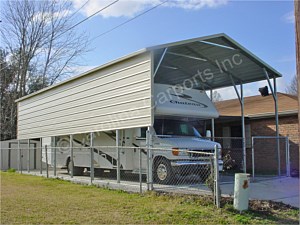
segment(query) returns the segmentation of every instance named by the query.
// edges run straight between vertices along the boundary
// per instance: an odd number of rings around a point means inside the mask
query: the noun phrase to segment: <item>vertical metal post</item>
[[[28,139],[28,143],[27,146],[28,150],[27,161],[27,171],[29,174],[30,170],[30,139]]]
[[[279,125],[278,111],[278,107],[277,100],[278,102],[277,95],[277,88],[276,79],[274,76],[273,80],[273,84],[274,88],[273,90],[270,80],[269,75],[266,69],[264,68],[263,70],[269,86],[271,90],[273,96],[275,108],[275,113],[276,131],[276,140],[277,150],[278,168],[278,176],[281,176],[281,171],[280,152],[279,135],[279,130],[278,123]]]
[[[70,160],[69,165],[72,166],[68,168],[71,168],[69,172],[70,172],[71,179],[72,177],[73,179],[74,171],[74,159],[73,144],[73,136],[71,133],[70,138]]]
[[[43,155],[43,151],[42,138],[40,138],[40,174],[42,174],[43,166],[42,157],[43,159],[42,153]]]
[[[120,137],[119,130],[116,130],[116,145],[117,161],[117,183],[120,183],[120,150],[119,146],[120,140],[119,142]]]
[[[252,137],[252,143],[251,141],[252,145],[252,181],[254,181],[255,177],[255,164],[254,159],[255,161],[254,152],[254,137]]]
[[[290,147],[289,140],[289,136],[287,136],[286,139],[286,158],[287,164],[286,162],[287,170],[287,175],[288,177],[292,176],[290,174]]]
[[[276,130],[276,140],[277,150],[278,166],[278,176],[281,176],[281,162],[280,151],[279,134],[279,125],[278,110],[278,106],[277,89],[276,78],[273,78],[274,92],[274,96],[275,110],[275,114]]]
[[[91,160],[90,171],[90,175],[91,183],[93,182],[94,178],[94,153],[93,149],[94,151],[93,145],[94,147],[94,135],[92,131],[90,134],[90,152]]]
[[[245,125],[244,108],[244,100],[243,89],[243,85],[241,82],[240,86],[241,96],[240,95],[241,101],[241,115],[242,131],[242,141],[243,157],[243,170],[245,174],[246,172],[246,144],[245,129]]]
[[[214,118],[211,119],[211,123],[212,137],[212,141],[214,141],[215,137],[215,122]],[[213,91],[211,88],[210,93],[210,98],[212,102],[213,100]]]
[[[146,140],[147,156],[147,190],[151,190],[153,189],[152,174],[152,165],[151,144],[151,140],[150,127],[148,127],[146,134]]]
[[[140,190],[140,194],[142,194],[142,157],[141,150],[139,147],[139,176]]]
[[[50,142],[52,143],[51,149],[54,148],[54,152],[53,150],[54,154],[53,158],[54,170],[53,172],[55,177],[57,174],[56,168],[57,164],[56,156],[57,150],[55,145],[55,140],[54,142],[54,143]],[[55,138],[54,136],[54,141],[55,139]]]
[[[18,171],[21,172],[22,172],[21,169],[21,153],[20,144],[20,140],[18,140]]]
[[[46,173],[47,179],[49,176],[49,171],[48,160],[48,156],[47,145],[45,145],[45,149],[46,163]]]
[[[215,171],[214,169],[215,175],[215,194],[216,204],[217,208],[220,208],[220,195],[219,178],[219,171],[218,154],[218,148],[216,144],[214,147],[214,154],[215,152],[214,156],[214,163]]]

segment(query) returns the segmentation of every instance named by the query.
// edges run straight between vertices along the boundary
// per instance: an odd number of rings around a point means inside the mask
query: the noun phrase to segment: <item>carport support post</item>
[[[90,173],[91,183],[93,182],[94,178],[94,153],[93,149],[94,143],[93,144],[94,140],[94,134],[92,131],[90,134],[90,150],[91,160]]]
[[[274,90],[274,95],[275,111],[276,128],[276,141],[277,147],[278,163],[278,176],[281,176],[281,162],[280,151],[279,134],[279,125],[278,110],[278,106],[277,89],[276,78],[273,78]]]
[[[117,183],[120,183],[120,152],[119,143],[119,139],[120,135],[119,134],[119,130],[116,130],[116,143],[117,159]]]
[[[268,72],[267,71],[265,68],[263,70],[265,74],[265,76],[267,80],[270,90],[271,90],[274,101],[275,109],[275,113],[276,131],[276,140],[277,150],[278,168],[278,176],[281,176],[281,165],[280,152],[279,135],[279,126],[278,128],[279,120],[278,115],[277,92],[277,88],[276,79],[274,76],[273,80],[274,90],[272,87]]]
[[[212,135],[212,139],[214,142],[215,134],[215,125],[214,121],[215,123],[214,118],[211,119],[211,125]],[[211,88],[210,93],[210,98],[212,102],[213,100],[213,91]]]
[[[244,109],[244,100],[243,89],[243,85],[241,82],[240,86],[241,90],[241,118],[242,122],[241,120],[242,126],[242,141],[243,157],[243,170],[245,174],[246,172],[246,143],[245,130],[245,126]]]
[[[27,146],[28,150],[27,161],[27,171],[29,174],[30,170],[30,139],[28,139],[28,143]]]
[[[240,95],[239,93],[233,78],[230,75],[230,78],[236,93],[240,103],[241,109],[241,114],[242,132],[242,139],[243,163],[243,170],[245,174],[246,172],[246,152],[245,135],[245,127],[244,110],[244,102],[243,89],[243,85],[241,81],[240,86]]]
[[[71,178],[73,178],[74,164],[73,160],[74,156],[73,151],[73,136],[71,133],[70,138],[70,160],[69,165],[71,165],[71,171],[69,171],[70,173]]]

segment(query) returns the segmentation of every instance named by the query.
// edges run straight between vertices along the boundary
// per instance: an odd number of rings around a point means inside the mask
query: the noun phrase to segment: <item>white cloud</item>
[[[286,23],[295,23],[295,18],[294,11],[289,11],[291,12],[286,13],[282,18]]]
[[[163,0],[122,0],[109,7],[96,15],[99,15],[105,18],[114,17],[132,17],[139,13],[148,8],[159,4],[163,2]],[[172,0],[160,6],[163,7],[175,8],[180,8],[188,10],[198,10],[204,7],[214,8],[220,6],[227,4],[228,0]],[[113,0],[90,0],[80,11],[84,16],[89,16],[113,2]],[[74,9],[78,9],[85,4],[86,0],[72,0],[74,5]]]

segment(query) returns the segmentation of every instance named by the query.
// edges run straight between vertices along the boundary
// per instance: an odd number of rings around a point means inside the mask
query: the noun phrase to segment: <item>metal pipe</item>
[[[215,165],[214,163],[215,167],[215,192],[216,204],[217,208],[220,208],[220,192],[219,187],[220,189],[219,184],[219,172],[218,155],[218,149],[216,144],[214,147],[215,152],[214,157],[215,155],[214,159]]]
[[[71,133],[70,138],[70,160],[69,165],[72,167],[68,167],[72,169],[69,171],[70,173],[71,178],[73,178],[74,172],[74,163],[73,159],[74,160],[73,145],[73,136]]]
[[[289,136],[286,137],[287,147],[287,156],[286,154],[287,162],[287,176],[290,177],[291,176],[290,171],[290,147],[289,140]]]
[[[279,134],[279,125],[278,110],[278,106],[277,89],[276,78],[273,78],[274,89],[274,93],[275,113],[276,130],[276,134],[277,140],[276,138],[277,149],[278,165],[278,176],[281,176],[281,162],[280,151]]]
[[[30,170],[30,139],[28,139],[28,144],[27,145],[28,149],[27,162],[27,171],[29,174]]]
[[[49,177],[49,171],[48,162],[48,158],[47,145],[45,147],[46,163],[46,175],[48,179]]]
[[[240,93],[241,107],[241,115],[242,131],[242,141],[243,157],[243,170],[245,174],[246,172],[246,144],[245,129],[245,125],[244,108],[244,100],[243,89],[243,85],[241,82],[240,87],[241,95]]]
[[[116,130],[116,149],[117,153],[116,151],[117,155],[117,183],[120,183],[120,153],[119,142],[120,144],[119,139],[120,139],[119,130]]]
[[[43,150],[42,145],[42,138],[40,138],[40,174],[42,174],[43,167],[42,158],[43,158],[42,155],[43,153],[42,148]]]
[[[151,139],[150,132],[150,127],[148,127],[146,134],[146,140],[147,156],[147,190],[152,190],[153,186],[152,181],[152,167],[151,158],[151,154],[150,150],[151,152],[150,145],[151,145],[150,140]]]
[[[141,150],[139,147],[139,176],[140,190],[140,194],[142,194],[142,157]]]
[[[57,163],[56,158],[57,150],[55,145],[55,141],[54,142],[54,146],[53,143],[51,140],[51,149],[54,148],[54,153],[53,162],[54,166],[53,170],[54,168],[53,173],[55,177],[57,174],[57,170],[56,169]],[[54,139],[55,140],[55,136]]]
[[[90,134],[90,152],[91,158],[90,173],[91,183],[93,182],[94,178],[94,153],[93,149],[94,143],[92,142],[94,142],[93,138],[94,140],[94,135],[92,131]]]
[[[214,141],[215,137],[215,122],[214,118],[211,119],[211,123],[212,137],[212,141]],[[211,88],[210,92],[210,96],[212,102],[213,100],[213,91]]]
[[[158,70],[163,60],[168,49],[169,48],[165,48],[159,61],[157,66],[156,67],[155,71],[154,72],[153,77],[155,77],[157,72],[158,72]]]
[[[255,164],[254,159],[255,161],[254,150],[254,137],[252,137],[252,143],[251,141],[252,145],[252,181],[254,181],[255,177]]]
[[[18,171],[21,172],[21,153],[20,144],[20,140],[18,140]]]

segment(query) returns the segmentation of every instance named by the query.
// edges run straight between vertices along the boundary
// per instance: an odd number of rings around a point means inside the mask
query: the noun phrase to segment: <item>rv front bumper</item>
[[[191,172],[195,170],[195,171],[199,170],[208,169],[210,168],[210,162],[208,161],[171,161],[171,165],[175,172],[181,173],[187,171],[191,171]],[[222,171],[223,169],[223,162],[222,160],[218,160],[219,167],[219,171]]]

